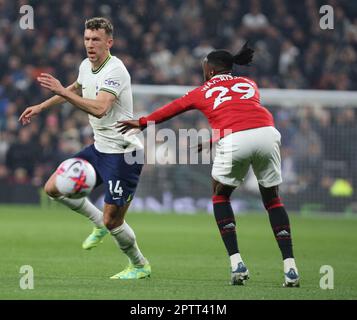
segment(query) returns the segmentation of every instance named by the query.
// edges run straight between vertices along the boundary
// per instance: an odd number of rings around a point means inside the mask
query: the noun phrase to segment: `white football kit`
[[[79,73],[77,83],[81,85],[83,98],[95,99],[100,90],[113,94],[116,98],[112,106],[102,118],[97,118],[89,114],[89,121],[94,133],[94,146],[99,152],[106,153],[122,153],[131,152],[139,149],[143,149],[143,145],[135,135],[125,136],[117,131],[115,127],[117,121],[124,120],[129,120],[133,118],[133,104],[130,75],[121,60],[114,56],[109,55],[102,65],[95,70],[92,69],[92,65],[88,58],[83,61],[79,68]]]

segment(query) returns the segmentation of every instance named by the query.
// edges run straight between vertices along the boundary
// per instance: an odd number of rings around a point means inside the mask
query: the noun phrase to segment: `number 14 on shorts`
[[[120,185],[120,180],[115,181],[115,185],[112,180],[109,180],[108,182],[109,186],[109,190],[112,196],[113,196],[113,200],[120,199],[118,198],[122,197],[123,191],[122,187]],[[113,188],[114,185],[114,190]]]

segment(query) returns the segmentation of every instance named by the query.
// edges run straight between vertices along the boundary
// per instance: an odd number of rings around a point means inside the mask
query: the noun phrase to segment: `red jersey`
[[[139,118],[139,122],[141,126],[146,126],[148,121],[153,121],[159,123],[188,110],[198,109],[205,115],[214,131],[219,130],[219,139],[225,135],[224,130],[230,130],[233,132],[268,126],[274,126],[274,121],[270,112],[260,104],[260,96],[258,88],[255,82],[245,77],[238,77],[227,74],[215,76],[201,86],[189,92],[184,96],[156,110],[148,116]]]

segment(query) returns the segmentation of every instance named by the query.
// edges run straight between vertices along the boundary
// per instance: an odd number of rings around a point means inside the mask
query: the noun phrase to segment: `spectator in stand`
[[[38,149],[35,142],[31,140],[32,136],[31,137],[29,128],[23,128],[19,130],[18,140],[14,142],[10,145],[6,155],[6,164],[13,174],[17,168],[21,168],[25,169],[26,173],[31,176],[37,159]]]

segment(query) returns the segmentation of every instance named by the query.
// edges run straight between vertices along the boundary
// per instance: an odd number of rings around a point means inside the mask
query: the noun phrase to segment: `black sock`
[[[232,208],[229,200],[222,202],[216,202],[215,199],[213,205],[215,218],[223,241],[227,250],[229,256],[239,252],[236,233],[236,225],[234,216]],[[215,196],[218,197],[220,196]]]
[[[288,258],[294,258],[293,253],[291,234],[289,218],[287,213],[283,205],[280,201],[280,198],[274,198],[266,207],[269,214],[269,218],[272,229],[284,260]]]

